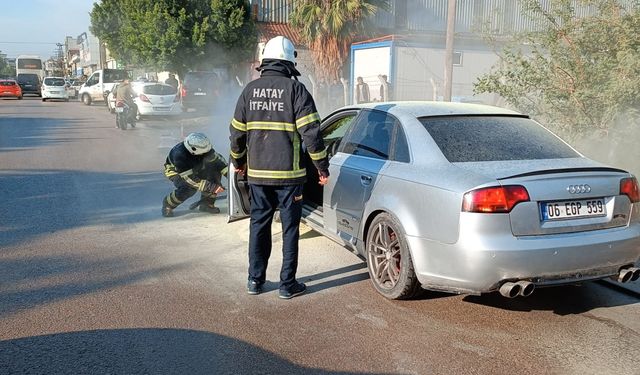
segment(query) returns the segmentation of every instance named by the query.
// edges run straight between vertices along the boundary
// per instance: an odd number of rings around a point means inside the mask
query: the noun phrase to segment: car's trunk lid
[[[629,224],[631,205],[627,197],[620,194],[620,180],[630,175],[622,170],[605,166],[585,158],[540,160],[455,163],[458,167],[494,180],[500,185],[520,185],[526,187],[531,201],[517,204],[509,214],[511,223],[512,233],[517,236],[540,235],[579,232],[625,226]]]

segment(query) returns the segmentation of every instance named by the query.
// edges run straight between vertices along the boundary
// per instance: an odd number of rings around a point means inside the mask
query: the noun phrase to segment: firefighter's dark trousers
[[[172,209],[175,208],[194,195],[198,190],[183,179],[177,176],[171,180],[174,184],[175,190],[164,198],[164,205]],[[205,163],[204,168],[194,168],[194,170],[201,170],[197,173],[189,177],[194,181],[197,182],[204,180],[214,183],[216,181],[221,181],[221,175],[220,171],[215,170]],[[202,192],[201,197],[203,201],[202,204],[206,204],[210,207],[214,206],[216,195],[208,192]]]
[[[261,283],[265,282],[268,262],[272,249],[271,224],[276,209],[280,209],[280,216],[282,225],[283,241],[282,251],[283,255],[282,266],[280,274],[280,289],[287,290],[297,282],[295,278],[298,262],[298,252],[299,230],[302,208],[302,185],[284,186],[271,186],[250,184],[251,209],[249,249],[249,280]]]

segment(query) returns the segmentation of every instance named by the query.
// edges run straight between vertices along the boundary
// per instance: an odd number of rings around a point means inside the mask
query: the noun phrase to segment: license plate
[[[154,111],[170,111],[170,108],[168,107],[152,107]]]
[[[124,107],[116,107],[115,110],[116,113],[120,113],[124,112]]]
[[[208,94],[201,92],[197,92],[193,94],[196,96],[205,96]]]
[[[595,199],[577,200],[554,202],[542,202],[540,205],[542,216],[544,221],[592,217],[606,216],[606,206],[603,198],[597,198]]]

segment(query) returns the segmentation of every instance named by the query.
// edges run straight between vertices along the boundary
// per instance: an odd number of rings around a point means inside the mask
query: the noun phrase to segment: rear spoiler
[[[581,167],[579,168],[574,168],[554,169],[535,171],[514,175],[506,177],[498,178],[498,180],[501,180],[513,178],[540,175],[561,173],[584,172],[610,172],[623,173],[628,174],[629,172],[624,170],[610,167]]]

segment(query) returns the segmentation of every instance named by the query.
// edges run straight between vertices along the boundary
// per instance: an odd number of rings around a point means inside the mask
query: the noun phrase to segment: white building
[[[94,71],[102,68],[101,59],[102,61],[102,52],[100,47],[100,43],[97,37],[88,32],[84,32],[78,36],[76,42],[78,47],[79,53],[78,69],[79,73],[88,76]]]

